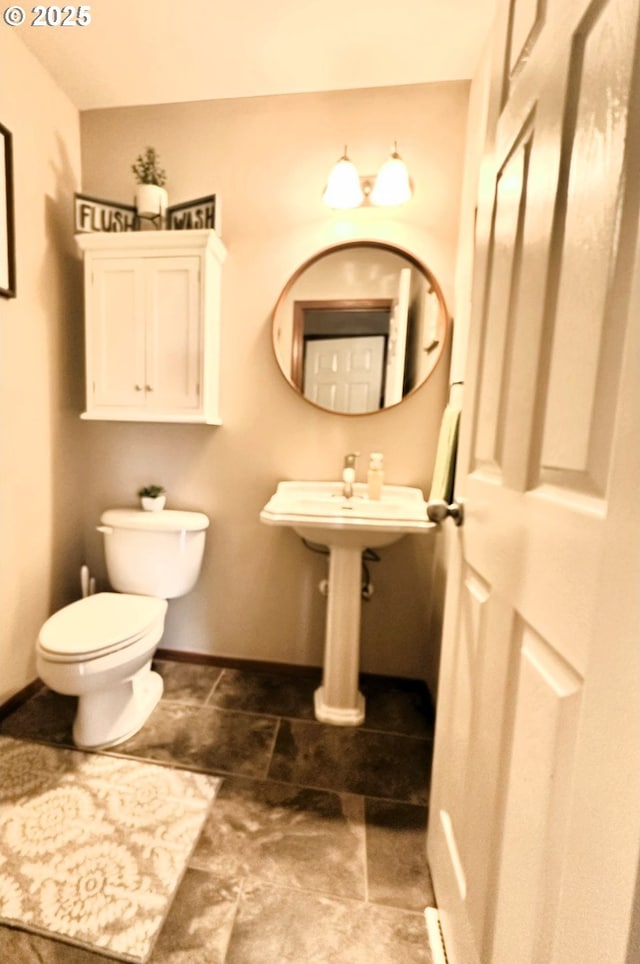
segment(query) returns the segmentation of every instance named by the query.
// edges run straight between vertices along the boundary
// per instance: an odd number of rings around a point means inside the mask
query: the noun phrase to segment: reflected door
[[[474,305],[456,494],[465,504],[465,524],[458,532],[448,583],[430,813],[428,851],[450,964],[621,964],[639,959],[628,947],[640,850],[640,742],[639,465],[638,416],[640,409],[639,332],[640,268],[637,177],[640,148],[637,0],[562,0],[561,4],[506,0],[501,6],[492,98],[495,138],[488,146],[479,200]]]
[[[388,406],[396,404],[402,400],[403,394],[407,341],[409,307],[411,283],[411,270],[404,267],[399,273],[398,286],[398,291],[392,306],[389,325],[389,341],[387,355],[384,405]]]
[[[352,414],[360,414],[380,408],[384,359],[385,338],[381,336],[307,340],[305,347],[304,382],[304,395],[315,403],[333,411]]]

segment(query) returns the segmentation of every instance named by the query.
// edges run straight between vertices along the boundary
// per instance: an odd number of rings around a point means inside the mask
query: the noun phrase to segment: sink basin
[[[341,482],[284,481],[279,483],[275,493],[259,514],[261,521],[269,525],[290,527],[303,538],[329,546],[330,551],[324,661],[322,685],[315,692],[315,714],[318,721],[340,725],[358,725],[364,721],[365,711],[364,699],[358,688],[362,574],[362,553],[364,549],[385,547],[411,533],[425,533],[437,527],[427,516],[427,508],[421,489],[405,486],[383,485],[380,500],[368,500],[366,484],[354,483],[351,497],[345,498]]]
[[[383,485],[380,500],[369,500],[365,483],[354,483],[352,497],[346,498],[342,492],[342,483],[335,482],[287,481],[279,483],[275,493],[262,510],[259,518],[266,524],[291,526],[301,537],[327,545],[362,549],[383,547],[400,539],[404,534],[420,532],[433,528],[434,524],[428,519],[422,491],[414,486]]]

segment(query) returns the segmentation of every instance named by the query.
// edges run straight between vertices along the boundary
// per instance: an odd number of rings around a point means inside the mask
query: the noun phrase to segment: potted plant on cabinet
[[[138,155],[132,169],[138,183],[135,200],[137,212],[140,217],[163,219],[167,210],[168,196],[164,185],[166,181],[166,171],[159,166],[159,157],[154,147],[147,147],[145,153]]]
[[[164,487],[157,485],[149,485],[139,489],[138,494],[141,500],[142,509],[149,511],[158,511],[163,510],[166,502],[166,496]]]

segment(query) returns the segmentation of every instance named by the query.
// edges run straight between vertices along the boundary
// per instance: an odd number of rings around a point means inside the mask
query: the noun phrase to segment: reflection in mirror
[[[290,384],[306,399],[325,410],[346,414],[366,414],[393,406],[424,383],[441,357],[448,331],[447,310],[435,277],[409,253],[387,244],[372,242],[349,242],[325,250],[304,263],[286,285],[275,308],[273,323],[273,343],[278,365]]]

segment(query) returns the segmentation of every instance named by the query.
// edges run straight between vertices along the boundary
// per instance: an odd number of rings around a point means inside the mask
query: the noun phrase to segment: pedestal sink
[[[315,694],[315,715],[319,721],[340,725],[357,725],[363,722],[365,714],[364,698],[358,688],[361,602],[361,558],[364,548],[380,548],[391,544],[409,533],[425,533],[437,526],[427,518],[426,506],[421,489],[405,486],[383,485],[380,500],[368,500],[366,484],[354,483],[351,497],[344,497],[342,482],[283,481],[278,484],[276,491],[260,513],[260,520],[268,525],[289,526],[303,538],[328,546],[330,553],[323,681]]]

